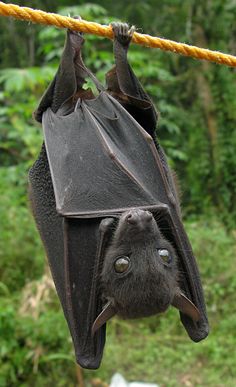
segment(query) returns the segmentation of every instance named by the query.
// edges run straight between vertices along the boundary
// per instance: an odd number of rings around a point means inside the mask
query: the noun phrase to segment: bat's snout
[[[146,225],[153,219],[153,215],[148,211],[143,210],[139,209],[134,209],[136,210],[131,210],[127,213],[126,218],[125,218],[128,223],[135,226],[139,226]]]

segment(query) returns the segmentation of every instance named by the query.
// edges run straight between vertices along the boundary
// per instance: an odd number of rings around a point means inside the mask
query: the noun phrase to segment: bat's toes
[[[128,36],[129,26],[127,23],[121,23],[120,26],[120,34],[124,36]]]
[[[135,27],[133,26],[132,25],[131,29],[127,23],[115,22],[111,23],[114,35],[114,38],[118,40],[121,44],[125,46],[129,45],[130,42],[132,38],[133,34],[135,30]]]
[[[79,31],[70,30],[69,28],[70,33],[76,35],[83,36],[83,33]],[[80,15],[76,15],[72,18],[78,20],[82,20],[81,16]]]
[[[116,38],[118,38],[120,34],[120,29],[121,23],[117,22],[112,22],[111,24],[113,31],[115,39]]]
[[[133,35],[135,31],[135,27],[136,26],[132,25],[128,32],[130,38],[132,39]]]

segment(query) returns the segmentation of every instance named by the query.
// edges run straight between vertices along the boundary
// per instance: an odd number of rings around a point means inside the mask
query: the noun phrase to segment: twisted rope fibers
[[[38,10],[26,7],[21,7],[17,5],[0,2],[0,16],[11,17],[17,19],[29,21],[35,23],[46,25],[53,25],[60,28],[68,28],[75,31],[79,31],[85,33],[89,33],[113,39],[113,34],[111,26],[107,26],[92,22],[74,19],[70,17],[52,13],[48,13],[41,10]],[[166,51],[171,51],[185,56],[189,56],[198,59],[202,59],[228,66],[236,67],[236,56],[231,55],[198,47],[176,42],[171,40],[155,37],[148,35],[135,32],[131,42],[141,45],[154,48],[159,48]]]

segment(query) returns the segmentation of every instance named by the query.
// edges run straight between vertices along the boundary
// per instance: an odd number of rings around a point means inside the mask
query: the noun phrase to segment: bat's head
[[[151,212],[138,209],[125,212],[121,215],[114,233],[113,238],[105,254],[103,267],[101,276],[102,290],[103,295],[107,303],[105,307],[94,323],[93,328],[93,333],[106,321],[115,314],[119,315],[123,318],[135,318],[148,316],[166,311],[170,305],[176,306],[182,311],[197,321],[199,314],[198,310],[180,291],[178,285],[178,277],[177,258],[175,250],[171,244],[162,234]]]
[[[123,317],[130,318],[143,317],[165,311],[170,304],[175,294],[178,287],[178,274],[176,266],[176,258],[174,249],[171,245],[162,235],[152,214],[149,212],[141,210],[131,210],[123,214],[120,219],[111,244],[105,256],[102,277],[103,293],[106,298],[112,301],[117,313]]]

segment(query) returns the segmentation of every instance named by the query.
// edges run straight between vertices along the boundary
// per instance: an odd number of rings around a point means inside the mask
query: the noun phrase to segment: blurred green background
[[[107,342],[103,361],[99,371],[83,371],[84,386],[106,386],[114,372],[119,371],[128,379],[157,383],[161,386],[236,386],[236,247],[236,100],[235,96],[236,76],[235,69],[195,60],[156,50],[132,45],[129,54],[130,61],[137,75],[155,103],[160,114],[158,136],[167,154],[171,165],[178,175],[182,193],[183,214],[186,227],[199,263],[208,309],[211,331],[209,338],[198,344],[191,343],[180,322],[176,310],[170,310],[163,316],[134,321],[123,321],[115,319],[108,324]],[[31,215],[27,195],[27,173],[39,151],[42,140],[41,128],[32,120],[32,114],[43,92],[55,73],[63,46],[65,32],[52,27],[44,27],[0,17],[0,194],[0,363],[0,386],[46,386],[69,387],[79,385],[79,372],[75,366],[72,345],[63,315],[48,270],[44,252]],[[138,31],[236,55],[236,0],[145,0],[95,1],[91,3],[69,0],[49,1],[19,1],[18,4],[68,15],[80,14],[84,19],[107,24],[115,20],[127,21],[136,25]],[[88,34],[84,48],[85,62],[101,81],[113,62],[112,42]]]

